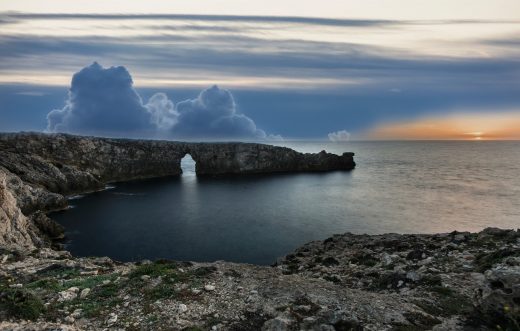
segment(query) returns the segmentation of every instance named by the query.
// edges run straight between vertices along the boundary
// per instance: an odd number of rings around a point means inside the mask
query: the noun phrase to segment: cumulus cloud
[[[339,130],[341,131],[332,132],[328,134],[328,137],[330,141],[335,142],[345,142],[350,140],[350,133],[345,130]]]
[[[203,90],[196,99],[188,100],[178,103],[176,108],[179,115],[177,124],[171,128],[173,136],[180,138],[199,138],[210,137],[219,139],[236,138],[263,139],[267,137],[266,133],[262,130],[258,129],[252,119],[242,114],[238,113],[234,99],[232,95],[228,90],[222,89],[216,86]]]
[[[155,128],[151,121],[152,115],[143,104],[140,97],[133,87],[133,81],[128,71],[123,66],[104,68],[95,61],[93,64],[82,69],[73,76],[66,105],[61,109],[57,109],[50,112],[47,117],[48,121],[48,131],[55,132],[63,132],[112,136],[123,136],[130,133],[142,136],[151,134]]]
[[[105,68],[95,62],[74,74],[66,105],[61,109],[55,109],[48,114],[48,131],[111,136],[155,137],[183,139],[217,139],[280,140],[281,136],[269,135],[257,127],[253,120],[238,111],[233,96],[229,91],[216,86],[203,90],[197,98],[183,101],[176,105],[163,93],[155,93],[145,105],[134,88],[130,73],[122,66]]]
[[[166,130],[172,127],[177,123],[178,113],[175,109],[174,104],[164,93],[156,93],[150,98],[148,102],[145,106],[151,115],[151,122],[160,130]]]

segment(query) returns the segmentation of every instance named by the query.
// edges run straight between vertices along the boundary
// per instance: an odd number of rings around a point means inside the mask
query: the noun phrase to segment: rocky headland
[[[67,195],[101,189],[110,182],[181,174],[180,159],[188,153],[195,159],[197,175],[211,175],[309,171],[349,170],[354,167],[353,154],[304,154],[285,148],[258,144],[224,143],[207,144],[98,138],[29,133],[25,134],[0,134],[0,330],[294,330],[520,330],[520,231],[489,228],[477,233],[454,233],[427,235],[336,235],[323,241],[311,242],[279,260],[272,267],[224,262],[198,263],[162,260],[121,263],[105,257],[78,258],[62,250],[57,242],[63,235],[63,229],[45,215],[48,211],[67,207]]]

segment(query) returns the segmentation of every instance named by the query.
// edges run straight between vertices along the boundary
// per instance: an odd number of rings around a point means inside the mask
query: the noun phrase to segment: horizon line
[[[185,138],[185,140],[177,139],[167,139],[159,137],[141,137],[117,136],[119,137],[98,135],[63,132],[58,132],[38,131],[30,130],[26,131],[22,130],[16,131],[0,131],[0,134],[41,134],[56,135],[61,134],[75,136],[100,138],[113,139],[151,140],[181,142],[210,142],[233,143],[250,143],[273,144],[282,144],[288,142],[320,142],[338,144],[344,144],[352,142],[519,142],[520,138],[514,139],[445,139],[441,138],[429,139],[351,139],[347,141],[334,141],[324,138],[284,138],[281,140],[248,140],[244,139],[240,140],[226,139],[215,139],[207,138],[206,140]]]

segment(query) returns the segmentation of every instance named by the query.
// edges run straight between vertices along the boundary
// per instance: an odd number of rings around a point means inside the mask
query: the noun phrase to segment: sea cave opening
[[[181,164],[182,176],[185,177],[191,177],[196,176],[196,162],[188,152],[181,160]]]

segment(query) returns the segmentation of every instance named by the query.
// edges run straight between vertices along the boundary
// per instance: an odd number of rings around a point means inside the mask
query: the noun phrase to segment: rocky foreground
[[[222,262],[199,263],[164,261],[129,263],[119,263],[108,258],[74,258],[67,252],[48,249],[36,249],[25,254],[4,251],[0,257],[0,324],[1,330],[24,329],[96,330],[102,329],[151,330],[495,330],[517,330],[520,320],[519,302],[520,294],[520,232],[490,228],[478,233],[456,233],[432,235],[338,235],[323,241],[309,243],[270,267]]]
[[[430,235],[337,235],[323,241],[312,242],[281,259],[272,267],[223,262],[207,263],[176,262],[163,260],[120,263],[105,257],[77,258],[62,250],[55,240],[63,237],[63,229],[45,215],[45,211],[67,207],[66,194],[97,189],[109,181],[173,174],[178,156],[168,159],[168,151],[186,152],[182,144],[168,146],[167,142],[138,142],[57,135],[0,135],[0,330],[258,330],[520,330],[520,231],[490,228],[478,233],[454,233]],[[323,166],[337,167],[353,156],[347,153],[342,157],[324,153],[308,155],[254,144],[227,145],[214,165],[224,164],[233,169],[283,169],[272,165],[299,165],[299,169],[326,170]],[[285,155],[281,163],[271,162],[266,155]],[[256,154],[260,161],[251,168],[246,167]]]

